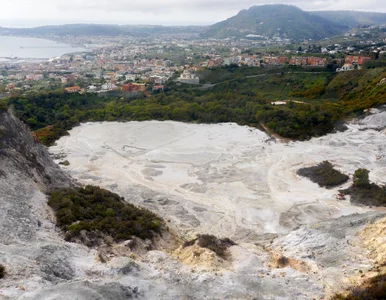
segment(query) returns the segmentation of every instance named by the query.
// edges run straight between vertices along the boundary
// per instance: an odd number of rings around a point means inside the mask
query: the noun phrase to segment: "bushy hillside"
[[[247,10],[242,10],[235,16],[212,26],[208,30],[203,33],[203,37],[221,38],[225,38],[234,36],[239,37],[246,37],[247,34],[261,35],[268,37],[278,36],[293,39],[301,39],[305,38],[318,39],[336,35],[343,32],[349,28],[303,11],[295,6],[283,5],[265,5],[261,6],[254,6]]]
[[[339,98],[339,104],[344,111],[349,112],[361,112],[365,109],[378,106],[386,103],[386,84],[384,79],[386,78],[386,68],[377,68],[375,69],[361,70],[353,72],[349,72],[341,73],[334,77],[332,81],[326,86],[325,96]]]
[[[365,12],[351,11],[316,11],[314,12],[309,12],[312,14],[342,25],[347,26],[351,28],[355,27],[359,25],[379,25],[386,24],[386,13]]]
[[[58,223],[61,229],[66,232],[66,238],[69,240],[77,239],[83,230],[89,237],[89,243],[96,243],[97,240],[105,235],[112,237],[116,241],[129,240],[133,235],[143,239],[150,238],[161,231],[161,219],[151,212],[128,203],[123,198],[116,194],[98,187],[90,186],[83,188],[57,190],[51,193],[48,203],[55,211]]]

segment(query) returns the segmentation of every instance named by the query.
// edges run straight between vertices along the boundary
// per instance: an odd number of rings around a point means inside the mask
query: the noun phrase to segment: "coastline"
[[[30,36],[0,35],[0,39],[15,39],[15,44],[8,47],[0,51],[0,64],[5,64],[32,63],[46,61],[53,58],[69,54],[77,54],[87,52],[91,52],[92,50],[87,48],[82,45],[69,44],[62,40],[38,36],[34,37]],[[22,43],[22,39],[25,39],[25,44]],[[39,45],[39,40],[41,40],[41,45]],[[21,39],[20,42],[16,39]]]

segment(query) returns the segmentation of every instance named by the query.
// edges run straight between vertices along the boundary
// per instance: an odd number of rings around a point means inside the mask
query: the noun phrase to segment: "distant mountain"
[[[315,11],[309,13],[319,16],[331,21],[351,28],[355,27],[359,25],[379,25],[386,24],[386,13],[363,12],[353,11]]]
[[[30,28],[4,28],[0,27],[0,35],[42,36],[51,35],[66,36],[64,35],[78,36],[117,36],[121,35],[146,37],[146,36],[167,34],[171,35],[184,34],[198,34],[207,28],[198,26],[173,26],[139,25],[123,25],[125,26],[113,25],[87,24],[71,24],[69,25],[45,26]]]
[[[143,36],[166,35],[190,35],[188,34],[196,35],[201,33],[209,27],[207,26],[172,26],[150,25],[126,25],[118,27],[128,34],[135,36]]]
[[[124,32],[115,26],[109,25],[81,24],[73,24],[71,25],[47,26],[36,27],[34,28],[0,28],[0,33],[6,34],[19,35],[33,36],[40,35],[56,35],[60,36],[69,35],[79,36],[83,35],[90,36],[112,36],[119,35]]]
[[[249,34],[258,35],[269,37],[279,36],[291,39],[304,39],[302,38],[320,39],[336,35],[346,31],[348,27],[340,25],[331,21],[304,11],[294,6],[286,5],[264,5],[260,6],[254,6],[247,10],[240,11],[237,15],[226,20],[213,25],[201,35],[204,37],[211,38],[245,37]]]

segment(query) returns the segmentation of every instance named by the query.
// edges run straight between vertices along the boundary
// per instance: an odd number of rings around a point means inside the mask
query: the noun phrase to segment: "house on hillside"
[[[164,86],[162,85],[160,85],[156,84],[155,86],[154,84],[153,90],[152,88],[153,92],[163,91],[164,90]]]
[[[78,86],[74,86],[72,87],[68,87],[64,89],[66,91],[64,92],[71,93],[78,93],[82,92],[82,89]]]
[[[307,65],[307,58],[305,57],[292,57],[289,62],[290,65],[303,66]]]
[[[111,82],[106,82],[108,83],[103,84],[101,88],[103,89],[101,90],[113,91],[118,89],[118,86]]]
[[[146,90],[146,85],[144,84],[134,83],[130,83],[122,86],[122,91],[129,92],[140,92],[138,91],[145,92]]]
[[[88,92],[90,93],[94,93],[98,91],[98,87],[93,85],[92,85],[88,87]]]
[[[7,83],[6,90],[11,91],[15,89],[14,83],[9,83],[8,85]]]
[[[314,57],[292,57],[290,60],[289,64],[291,65],[302,66],[324,67],[327,65],[327,61],[326,58]]]
[[[195,73],[189,70],[184,70],[184,71],[177,80],[178,81],[182,83],[193,84],[199,84],[200,82],[199,78],[197,77]]]
[[[262,59],[265,64],[270,65],[283,65],[287,63],[288,62],[288,58],[286,57],[280,57],[268,56],[264,56]]]
[[[327,61],[326,58],[314,57],[308,57],[307,60],[307,65],[317,67],[325,67],[327,65]]]
[[[209,60],[208,65],[208,67],[214,67],[221,66],[224,62],[224,60],[220,57],[219,57]]]
[[[366,56],[346,56],[345,58],[345,62],[349,64],[357,65],[361,65],[370,60],[371,60],[371,58]]]
[[[345,63],[347,64],[344,64],[342,68],[340,68],[336,69],[336,72],[342,72],[351,71],[355,69],[354,65],[349,63]]]
[[[135,81],[139,76],[136,74],[127,74],[126,76],[125,74],[125,79],[128,81]]]

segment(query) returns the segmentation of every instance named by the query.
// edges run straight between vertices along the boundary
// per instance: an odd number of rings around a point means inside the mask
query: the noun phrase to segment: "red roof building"
[[[292,57],[290,60],[290,65],[303,66],[326,67],[325,66],[327,65],[327,61],[325,58],[315,57]]]
[[[361,65],[370,60],[372,59],[370,57],[360,56],[346,56],[345,58],[345,62],[349,64],[354,64]]]
[[[72,87],[68,87],[64,89],[66,91],[64,92],[71,93],[75,93],[79,92],[78,93],[82,91],[82,89],[78,86],[74,86]]]
[[[265,64],[272,65],[283,65],[288,62],[288,58],[286,57],[281,57],[265,56],[264,58],[263,56],[263,61]]]
[[[122,90],[127,92],[131,92],[142,91],[142,92],[146,91],[146,87],[145,84],[130,83],[122,86]]]

